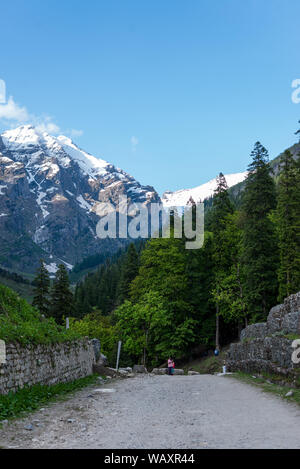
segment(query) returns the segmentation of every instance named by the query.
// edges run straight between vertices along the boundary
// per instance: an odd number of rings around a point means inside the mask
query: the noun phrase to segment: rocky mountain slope
[[[130,201],[147,204],[161,200],[153,187],[141,185],[130,175],[106,161],[97,158],[80,149],[67,136],[54,137],[31,126],[27,125],[3,133],[0,137],[0,265],[15,271],[33,273],[41,257],[45,259],[49,272],[55,272],[58,263],[64,262],[68,268],[84,258],[97,252],[114,251],[124,244],[125,240],[100,240],[96,235],[96,226],[98,222],[97,207],[100,202],[109,202],[116,205],[120,195],[126,195]]]

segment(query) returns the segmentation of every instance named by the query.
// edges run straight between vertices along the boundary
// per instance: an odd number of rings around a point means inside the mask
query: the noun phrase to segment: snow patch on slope
[[[186,205],[190,197],[192,197],[196,203],[203,202],[204,200],[213,196],[214,192],[217,187],[217,179],[215,178],[208,182],[195,188],[191,189],[186,189],[180,190],[173,192],[168,191],[163,194],[162,199],[163,205],[167,207],[177,206],[181,207]],[[243,181],[247,175],[247,171],[242,173],[237,173],[226,175],[225,176],[228,186],[231,187]]]
[[[78,202],[81,208],[85,210],[90,211],[92,209],[92,205],[89,204],[82,196],[83,195],[81,195],[76,198],[76,199]]]
[[[74,144],[70,138],[63,136],[58,136],[57,140],[63,148],[66,153],[74,160],[78,163],[82,171],[92,177],[94,176],[103,175],[107,172],[106,168],[111,165],[103,159],[99,159],[82,150]]]
[[[58,268],[56,263],[52,263],[48,265],[45,265],[45,267],[49,273],[55,274],[57,272]]]

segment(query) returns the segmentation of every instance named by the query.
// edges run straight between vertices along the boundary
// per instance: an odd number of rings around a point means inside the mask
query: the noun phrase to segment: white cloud
[[[69,132],[72,137],[79,137],[83,135],[83,131],[82,130],[72,129],[71,128],[70,132]]]
[[[30,119],[29,113],[25,107],[22,107],[15,103],[14,99],[11,95],[8,100],[5,104],[1,104],[0,107],[0,118],[1,120],[12,121],[10,120],[16,121],[19,123],[24,122],[28,122]]]
[[[34,126],[41,132],[46,132],[50,134],[59,134],[60,132],[60,127],[54,123],[52,122],[47,121],[45,122],[38,123]]]
[[[5,104],[0,104],[0,119],[5,125],[9,124],[10,126],[23,124],[30,123],[41,131],[45,131],[49,133],[56,134],[60,132],[59,126],[53,122],[51,117],[46,115],[39,117],[29,113],[26,107],[21,106],[15,102],[14,98],[10,96]]]
[[[132,135],[131,140],[132,151],[136,151],[136,148],[139,143],[139,141],[137,137],[133,136]]]
[[[58,125],[54,122],[52,116],[45,115],[37,116],[33,114],[30,114],[26,108],[21,106],[15,102],[14,98],[11,95],[8,99],[8,101],[3,104],[0,103],[0,123],[4,124],[0,127],[7,127],[12,128],[15,126],[25,124],[31,124],[35,126],[38,130],[42,132],[46,132],[53,135],[57,135],[63,132]],[[82,130],[72,129],[64,132],[72,137],[78,137],[82,136],[83,132]]]

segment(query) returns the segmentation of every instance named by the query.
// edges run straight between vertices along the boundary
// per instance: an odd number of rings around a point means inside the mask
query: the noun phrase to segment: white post
[[[66,321],[66,329],[69,329],[69,319],[67,316]]]
[[[116,370],[118,370],[119,366],[119,361],[121,349],[122,342],[120,340],[118,343],[117,361],[116,364]]]

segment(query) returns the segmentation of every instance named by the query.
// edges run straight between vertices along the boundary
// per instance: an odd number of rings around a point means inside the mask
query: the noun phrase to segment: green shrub
[[[101,346],[101,352],[106,355],[110,359],[115,350],[115,347],[118,341],[118,335],[117,331],[116,326],[112,325],[111,321],[109,317],[103,316],[99,310],[96,310],[91,313],[87,315],[81,320],[77,320],[73,318],[70,318],[70,331],[76,334],[89,337],[91,339],[96,338],[100,340]]]
[[[30,344],[44,344],[62,342],[74,340],[81,337],[81,333],[71,330],[66,330],[63,326],[57,325],[53,318],[44,318],[39,312],[23,299],[18,296],[15,292],[0,284],[0,338],[8,343],[19,343],[23,345]]]

